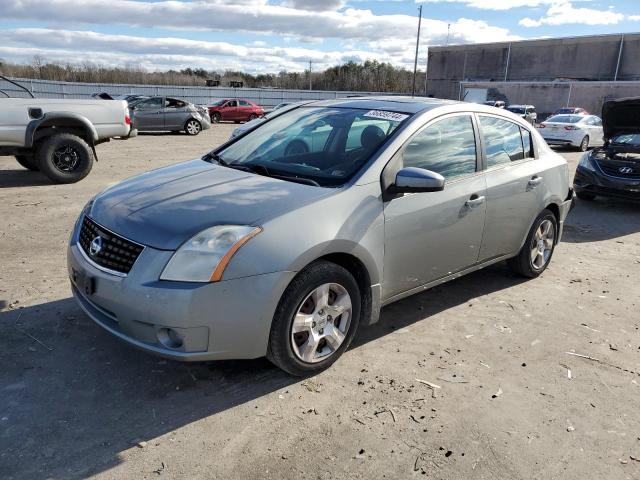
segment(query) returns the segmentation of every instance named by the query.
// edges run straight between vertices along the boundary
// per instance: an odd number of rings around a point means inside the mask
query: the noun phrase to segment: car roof
[[[317,106],[339,108],[353,108],[369,110],[376,110],[391,111],[400,113],[413,114],[439,107],[456,104],[462,104],[462,102],[440,99],[421,97],[397,96],[369,96],[367,97],[355,97],[327,100],[322,100],[309,104],[312,106]]]
[[[530,108],[535,108],[535,106],[534,105],[526,104],[512,104],[507,108],[527,108],[532,107]]]

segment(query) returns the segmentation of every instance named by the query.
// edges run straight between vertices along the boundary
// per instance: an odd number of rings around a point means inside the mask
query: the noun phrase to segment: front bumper
[[[74,231],[67,255],[68,271],[75,299],[88,316],[112,334],[138,348],[163,357],[185,361],[258,358],[265,355],[273,315],[282,293],[295,274],[294,272],[278,272],[212,283],[188,283],[157,280],[173,252],[157,250],[147,247],[140,255],[130,273],[123,277],[104,272],[88,261],[76,241],[78,231]],[[86,279],[91,279],[92,289],[85,289]]]
[[[583,193],[600,196],[640,201],[640,180],[628,179],[609,176],[597,171],[593,171],[578,165],[574,179],[574,188],[577,193]]]

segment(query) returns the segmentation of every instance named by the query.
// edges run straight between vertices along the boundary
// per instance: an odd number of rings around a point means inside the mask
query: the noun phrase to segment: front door
[[[142,131],[159,130],[164,130],[164,97],[153,97],[136,104],[134,108],[134,124],[137,129]]]
[[[445,177],[445,189],[439,192],[406,194],[386,202],[384,207],[385,225],[385,249],[383,295],[386,300],[474,265],[478,260],[485,219],[485,179],[479,168],[477,138],[471,114],[457,114],[436,119],[411,138],[396,155],[387,168],[419,167],[439,173]]]
[[[238,120],[238,100],[229,100],[223,107],[221,112],[221,116],[223,120],[232,121]]]

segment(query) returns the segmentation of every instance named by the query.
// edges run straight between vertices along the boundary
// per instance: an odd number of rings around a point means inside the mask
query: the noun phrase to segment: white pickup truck
[[[132,129],[127,102],[121,101],[20,98],[0,98],[0,156],[15,156],[18,162],[27,169],[41,172],[56,183],[74,183],[86,177],[91,170],[96,156],[95,146],[108,141],[112,138],[126,139],[137,136],[137,131]],[[18,86],[31,96],[30,92],[11,80],[1,77],[6,81]]]

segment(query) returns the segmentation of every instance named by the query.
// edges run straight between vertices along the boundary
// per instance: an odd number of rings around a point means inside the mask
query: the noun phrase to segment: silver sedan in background
[[[141,98],[136,101],[130,102],[131,117],[133,126],[140,131],[167,131],[178,132],[182,131],[192,136],[198,135],[201,131],[211,128],[211,122],[206,107],[202,108],[183,100],[173,98],[157,96],[158,97]]]
[[[376,97],[323,101],[300,106],[268,120],[242,136],[233,139],[201,158],[150,172],[108,188],[87,204],[74,227],[68,251],[68,270],[75,299],[92,319],[116,336],[144,350],[170,358],[191,361],[266,357],[292,375],[309,375],[328,367],[348,348],[359,327],[377,321],[382,306],[505,259],[517,273],[533,279],[547,269],[573,199],[566,160],[551,150],[533,127],[518,116],[486,106],[432,99]]]

